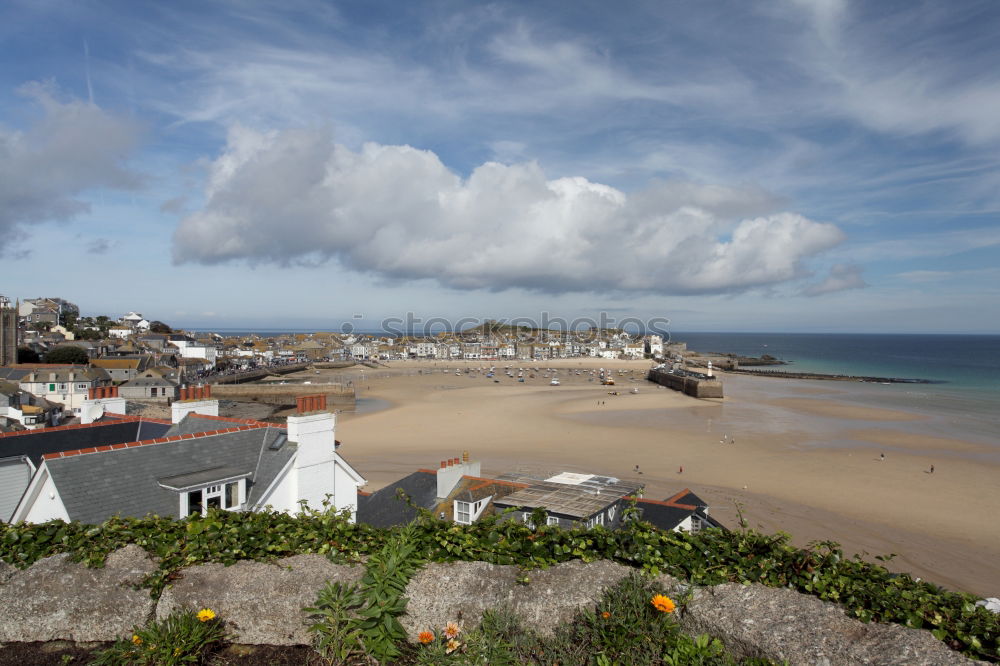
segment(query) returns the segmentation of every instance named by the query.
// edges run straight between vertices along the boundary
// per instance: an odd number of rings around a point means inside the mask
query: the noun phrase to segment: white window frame
[[[546,520],[546,524],[549,526],[558,526],[560,522],[559,518],[557,516],[553,516],[549,515]]]
[[[471,524],[472,510],[471,503],[469,502],[458,500],[454,500],[454,518],[456,523],[463,524]],[[465,520],[462,519],[463,513]]]
[[[201,516],[207,515],[208,507],[208,500],[216,497],[220,499],[220,509],[228,511],[241,511],[245,508],[246,498],[246,478],[215,482],[198,487],[193,487],[180,492],[180,514],[182,518],[192,515],[190,511],[191,503],[190,493],[201,492]],[[232,484],[237,484],[237,503],[233,505],[227,505],[227,488]]]

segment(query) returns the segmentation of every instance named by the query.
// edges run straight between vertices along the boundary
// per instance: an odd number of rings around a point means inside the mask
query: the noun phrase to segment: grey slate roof
[[[150,514],[179,517],[180,501],[179,492],[162,486],[160,482],[181,475],[206,474],[214,468],[233,468],[249,471],[247,505],[253,505],[295,453],[297,447],[289,442],[276,451],[269,448],[270,443],[284,431],[277,428],[256,428],[249,430],[211,435],[92,454],[75,455],[67,458],[50,459],[46,462],[70,519],[90,524],[99,523],[116,514],[139,517]],[[219,427],[219,423],[212,420],[213,430]]]
[[[116,420],[92,424],[87,427],[63,428],[44,428],[18,435],[0,438],[0,457],[28,456],[36,467],[40,465],[44,454],[163,437],[171,425],[147,421],[123,421]]]
[[[367,496],[358,494],[357,522],[377,527],[388,527],[409,524],[418,514],[417,510],[408,505],[405,501],[397,497],[397,490],[402,490],[416,506],[432,509],[437,505],[437,478],[435,473],[424,471],[417,471],[403,478],[398,481]]]
[[[653,501],[642,499],[637,500],[636,508],[640,510],[641,518],[659,528],[668,531],[675,528],[688,517],[694,515],[713,526],[725,529],[723,525],[707,514],[708,504],[688,489],[685,494],[669,498],[670,501]]]

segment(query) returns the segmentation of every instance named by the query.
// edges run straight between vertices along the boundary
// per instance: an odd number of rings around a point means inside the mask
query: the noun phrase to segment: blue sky
[[[670,318],[674,330],[915,332],[1000,332],[1000,9],[995,1],[857,3],[841,0],[518,3],[420,2],[71,2],[12,0],[0,7],[0,292],[9,297],[63,296],[93,315],[135,310],[177,326],[334,328],[344,320],[370,327],[384,317],[598,317]]]

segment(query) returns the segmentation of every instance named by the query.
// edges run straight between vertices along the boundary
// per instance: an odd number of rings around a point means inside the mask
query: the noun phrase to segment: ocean
[[[687,343],[689,349],[704,352],[723,352],[751,356],[769,355],[788,362],[787,366],[774,366],[775,370],[796,371],[865,376],[923,379],[944,383],[952,387],[985,390],[1000,393],[1000,335],[938,335],[840,334],[736,333],[679,332],[671,334],[671,340]]]
[[[789,363],[785,365],[764,367],[773,370],[932,380],[934,384],[852,384],[840,382],[818,382],[836,393],[835,399],[848,403],[909,411],[931,416],[934,421],[923,426],[939,436],[964,438],[1000,445],[1000,335],[988,335],[723,333],[698,332],[671,332],[671,341],[686,342],[689,349],[701,352],[734,353],[747,356],[770,355]],[[809,380],[796,380],[782,387],[793,394],[798,383]]]

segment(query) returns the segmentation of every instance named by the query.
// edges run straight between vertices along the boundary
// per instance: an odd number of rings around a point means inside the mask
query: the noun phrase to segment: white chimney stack
[[[336,462],[335,443],[335,415],[328,412],[315,412],[307,414],[298,414],[287,417],[287,436],[289,441],[296,444],[298,450],[294,465],[296,495],[299,500],[305,500],[309,507],[315,509],[321,508],[326,495],[333,492],[335,483]]]

